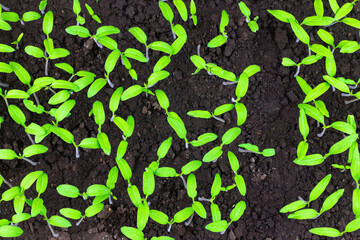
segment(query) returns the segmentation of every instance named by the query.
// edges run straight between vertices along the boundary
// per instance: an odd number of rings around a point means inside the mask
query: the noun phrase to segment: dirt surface
[[[192,76],[195,69],[189,58],[196,53],[196,46],[201,43],[201,55],[208,62],[212,62],[238,75],[249,65],[258,64],[262,71],[251,77],[249,91],[242,101],[248,109],[248,118],[235,142],[223,149],[235,152],[240,161],[240,171],[246,182],[248,191],[244,199],[236,189],[221,193],[215,201],[220,207],[222,218],[228,220],[233,204],[245,199],[247,208],[240,220],[230,225],[227,231],[222,235],[205,230],[205,225],[210,223],[210,204],[204,203],[208,213],[208,220],[196,216],[188,228],[181,224],[174,224],[169,236],[179,239],[264,239],[268,240],[293,239],[325,239],[311,234],[307,230],[314,227],[333,227],[342,231],[347,223],[353,219],[351,200],[354,183],[349,172],[341,172],[331,167],[332,163],[345,164],[346,154],[329,157],[321,166],[311,167],[296,166],[292,161],[296,158],[296,147],[301,138],[297,125],[299,104],[304,97],[293,76],[295,69],[282,67],[281,62],[282,57],[289,57],[296,61],[307,56],[307,48],[298,43],[289,25],[278,21],[268,13],[266,9],[280,9],[290,12],[300,21],[314,12],[311,0],[263,0],[245,1],[254,16],[259,16],[260,30],[255,34],[250,31],[235,1],[227,0],[196,1],[199,23],[195,28],[191,21],[183,22],[176,10],[174,23],[182,24],[188,34],[188,42],[166,69],[171,73],[170,77],[156,85],[156,89],[162,89],[170,99],[170,110],[178,113],[184,121],[188,132],[188,139],[193,140],[202,133],[211,132],[221,135],[236,124],[235,110],[222,116],[227,121],[223,124],[214,119],[206,120],[193,119],[185,114],[191,110],[202,109],[211,111],[221,104],[229,103],[234,96],[235,86],[222,86],[222,80],[215,76],[210,76],[204,71]],[[52,133],[43,142],[50,150],[45,154],[31,158],[39,163],[36,167],[19,160],[0,162],[0,171],[13,185],[18,185],[24,176],[33,170],[41,170],[49,175],[49,186],[43,197],[49,215],[58,214],[59,208],[68,207],[84,210],[88,204],[81,199],[70,200],[57,194],[56,186],[66,183],[73,184],[83,191],[91,184],[105,184],[108,172],[115,164],[115,155],[122,133],[115,125],[107,121],[102,130],[108,134],[112,147],[112,156],[106,156],[99,150],[81,151],[81,157],[76,160],[74,146],[65,143]],[[167,122],[165,113],[159,108],[155,97],[142,95],[120,104],[118,113],[120,117],[135,116],[135,133],[129,140],[129,149],[125,156],[133,171],[132,183],[141,188],[142,173],[150,162],[157,159],[156,152],[159,144],[170,136],[174,137],[173,146],[161,165],[174,167],[179,171],[182,166],[191,160],[200,159],[210,149],[220,143],[219,139],[202,147],[185,149],[183,141],[178,138]],[[126,30],[137,25],[148,35],[149,42],[160,40],[169,43],[173,41],[169,23],[162,17],[157,1],[143,0],[125,1],[100,0],[88,2],[105,25],[113,25],[120,29],[122,33],[112,37],[118,42],[121,52],[130,46],[145,53],[145,48]],[[110,50],[100,49],[91,41],[68,35],[64,29],[76,23],[71,1],[59,0],[49,0],[47,9],[55,13],[54,29],[51,33],[55,46],[68,49],[72,54],[67,58],[50,62],[50,75],[58,79],[68,79],[69,75],[54,67],[54,62],[67,62],[77,70],[88,70],[100,77],[104,74],[104,64]],[[78,227],[74,226],[68,229],[55,228],[60,232],[60,239],[126,239],[120,232],[121,226],[136,226],[136,208],[131,202],[126,191],[127,183],[120,177],[113,194],[119,199],[104,209],[98,216],[87,219]],[[311,189],[328,173],[334,175],[324,194],[310,206],[319,210],[324,198],[338,189],[345,188],[345,194],[334,208],[317,219],[309,221],[291,220],[278,212],[282,206],[296,200],[298,195],[307,200]],[[10,44],[23,31],[24,35],[18,52],[0,55],[3,62],[15,61],[20,63],[30,72],[33,79],[44,75],[44,60],[25,55],[24,46],[31,45],[42,47],[42,20],[23,25],[12,23],[13,31],[0,33],[0,42]],[[86,137],[97,136],[97,127],[92,117],[87,116],[94,101],[99,100],[104,104],[107,116],[112,116],[107,107],[113,90],[107,86],[94,97],[88,100],[85,90],[71,96],[77,103],[70,117],[61,122],[61,126],[72,132],[77,142]],[[170,218],[178,211],[191,205],[180,178],[156,178],[156,191],[149,198],[151,208],[165,212]],[[225,186],[232,184],[233,175],[225,153],[217,162],[204,164],[195,174],[198,182],[198,196],[210,197],[210,187],[216,173],[220,173]],[[13,122],[8,115],[4,101],[0,101],[0,115],[6,116],[0,132],[0,148],[11,148],[18,152],[30,144],[23,129]],[[353,114],[357,120],[360,113],[357,103],[345,105],[340,93],[329,91],[322,97],[330,113],[330,121],[345,120],[348,114]],[[328,130],[321,140],[315,134],[321,131],[314,121],[310,121],[311,133],[309,137],[310,153],[326,153],[331,145],[343,137],[336,132]],[[53,239],[45,221],[38,217],[20,224],[25,232],[20,239]],[[339,75],[357,80],[360,73],[357,54],[345,55],[336,51],[336,56]],[[206,48],[207,43],[217,35],[222,10],[226,10],[231,18],[227,29],[229,41],[221,47],[214,49]],[[238,153],[236,146],[244,141],[255,144],[261,148],[274,147],[277,154],[269,159],[253,154]],[[313,66],[302,68],[300,75],[314,86],[323,81],[322,76],[325,72],[323,60]],[[150,62],[146,64],[130,61],[138,73],[140,85],[151,74],[153,66],[163,53],[150,51]],[[111,77],[115,86],[127,88],[135,83],[126,70],[119,62]],[[19,14],[31,10],[37,11],[39,1],[14,1],[4,0],[0,2]],[[337,24],[327,29],[334,33],[336,43],[343,39],[358,40],[357,30]],[[144,231],[147,237],[167,235],[167,227],[150,220]],[[25,111],[28,122],[35,122],[41,125],[52,121],[51,117]],[[0,74],[1,82],[9,83],[10,87],[26,90],[13,74]],[[0,206],[2,217],[10,217],[13,211],[11,204],[3,202]],[[93,32],[101,25],[92,20],[87,13],[85,26]],[[43,90],[39,96],[40,101],[49,109],[46,103],[52,93]],[[315,28],[306,28],[312,39],[318,41]],[[345,234],[342,239],[359,239],[360,234]],[[356,18],[360,10],[358,3],[350,16]],[[10,101],[24,109],[21,101]],[[326,14],[330,13],[326,2]],[[8,189],[4,184],[0,191]],[[85,5],[81,12],[86,13]]]

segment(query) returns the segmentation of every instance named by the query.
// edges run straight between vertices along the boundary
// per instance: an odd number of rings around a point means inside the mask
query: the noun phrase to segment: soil
[[[201,43],[201,56],[208,62],[212,62],[238,75],[249,65],[258,64],[262,71],[251,77],[248,94],[242,99],[248,110],[248,120],[241,127],[242,133],[225,151],[237,152],[237,145],[244,142],[256,144],[261,149],[271,147],[276,148],[276,156],[268,158],[253,154],[238,153],[240,172],[245,179],[248,191],[243,198],[236,189],[221,193],[215,201],[220,207],[223,219],[228,219],[233,205],[243,199],[248,207],[240,220],[231,224],[227,231],[222,235],[205,230],[205,225],[210,222],[210,205],[204,202],[209,218],[205,220],[196,216],[188,228],[181,224],[174,224],[169,235],[166,227],[149,220],[144,232],[147,237],[168,235],[176,239],[264,239],[269,240],[292,239],[326,239],[308,233],[309,228],[326,226],[336,228],[342,231],[347,223],[354,219],[352,211],[352,191],[355,187],[349,171],[342,172],[331,167],[331,163],[346,164],[346,154],[329,157],[323,164],[315,167],[303,167],[294,164],[297,144],[302,139],[298,129],[298,104],[302,102],[304,95],[293,76],[295,69],[283,67],[281,63],[282,57],[288,57],[296,61],[307,56],[307,47],[297,42],[289,25],[278,21],[265,10],[270,9],[281,9],[291,13],[300,21],[314,13],[312,0],[263,0],[245,1],[254,16],[259,16],[260,30],[255,34],[250,31],[236,1],[226,0],[197,0],[198,26],[194,27],[191,21],[183,22],[176,10],[174,22],[182,25],[188,34],[187,43],[166,69],[171,73],[170,77],[156,85],[156,89],[162,89],[170,99],[170,110],[179,114],[185,123],[190,141],[203,133],[212,132],[221,136],[226,130],[236,126],[236,116],[234,111],[224,114],[225,124],[212,119],[206,120],[191,118],[185,114],[191,110],[202,109],[211,111],[221,104],[229,103],[234,95],[235,85],[223,86],[222,80],[203,71],[193,76],[195,69],[189,58],[195,54],[197,45]],[[84,210],[88,204],[81,199],[69,199],[58,195],[55,188],[63,183],[73,184],[83,191],[91,184],[105,184],[108,172],[115,164],[115,153],[123,133],[107,120],[102,129],[109,137],[112,147],[112,155],[106,156],[99,150],[81,151],[81,157],[76,160],[74,146],[65,143],[52,133],[41,142],[49,148],[48,153],[31,158],[39,163],[36,167],[19,160],[0,162],[1,173],[14,185],[18,185],[23,177],[31,171],[42,170],[49,175],[49,186],[43,197],[49,216],[57,214],[60,208],[67,207]],[[170,136],[174,138],[172,148],[160,165],[174,167],[179,171],[182,166],[191,160],[200,159],[210,149],[220,143],[220,139],[203,147],[187,149],[168,124],[164,112],[159,108],[155,97],[142,95],[122,103],[117,114],[123,117],[134,116],[136,124],[134,134],[129,140],[129,146],[125,158],[130,165],[134,174],[132,182],[141,189],[142,173],[149,163],[157,159],[156,152],[159,144]],[[134,39],[127,30],[134,26],[141,27],[148,36],[148,42],[161,40],[169,43],[173,41],[169,23],[162,17],[157,1],[145,0],[99,0],[99,2],[87,1],[105,25],[113,25],[120,29],[122,33],[112,37],[118,42],[121,52],[130,47],[145,51],[145,47]],[[58,79],[68,79],[69,75],[53,66],[58,62],[67,62],[77,70],[88,70],[100,77],[104,74],[104,63],[110,50],[98,48],[92,41],[68,35],[65,31],[66,27],[76,24],[71,1],[59,0],[48,0],[47,10],[54,11],[54,29],[51,33],[55,46],[68,49],[72,54],[67,58],[50,62],[50,75]],[[80,226],[67,229],[56,228],[60,233],[59,239],[127,239],[119,232],[122,226],[136,226],[136,207],[131,203],[126,190],[127,184],[120,176],[113,194],[119,199],[111,205],[107,204],[98,216],[86,219]],[[296,200],[298,195],[307,200],[311,189],[328,173],[334,175],[324,194],[310,206],[319,211],[324,198],[338,189],[345,188],[345,193],[336,206],[315,220],[307,221],[289,220],[286,214],[280,214],[279,210],[286,204]],[[19,51],[1,55],[0,61],[6,62],[13,61],[21,63],[30,73],[33,79],[44,75],[44,60],[27,56],[23,50],[26,45],[42,46],[42,41],[45,37],[42,31],[42,21],[38,20],[25,25],[13,24],[13,31],[0,33],[0,42],[10,44],[22,31],[24,35]],[[113,90],[107,86],[91,99],[86,97],[86,90],[72,95],[77,103],[70,117],[61,122],[60,126],[69,130],[75,135],[76,142],[97,134],[97,127],[92,117],[87,116],[94,101],[98,100],[107,106]],[[171,217],[178,211],[191,205],[180,178],[156,178],[156,191],[149,198],[152,208],[162,211]],[[216,173],[220,173],[224,186],[232,184],[233,175],[225,153],[217,162],[204,164],[195,174],[198,182],[198,196],[210,197],[210,187]],[[22,129],[12,121],[7,112],[5,102],[0,101],[0,113],[6,117],[0,132],[0,148],[11,148],[18,152],[31,143]],[[360,113],[357,103],[346,105],[339,92],[329,91],[322,97],[330,113],[330,122],[346,119],[348,114],[353,114],[358,120]],[[311,133],[309,137],[310,153],[326,153],[331,145],[343,138],[336,131],[327,131],[322,139],[315,135],[322,130],[311,120]],[[39,216],[19,225],[25,232],[19,239],[53,239],[45,221]],[[336,50],[338,75],[356,80],[360,73],[358,54],[341,54]],[[210,49],[205,46],[217,34],[222,9],[226,10],[231,18],[227,29],[229,41],[221,47]],[[323,60],[314,65],[303,67],[300,75],[313,86],[319,84],[325,71]],[[140,85],[151,74],[153,66],[163,54],[150,51],[150,62],[146,64],[130,61],[138,73]],[[336,43],[343,39],[358,40],[357,31],[340,23],[328,28],[334,35]],[[119,64],[110,76],[116,88],[121,86],[125,89],[134,84],[125,68]],[[38,1],[18,1],[2,0],[2,4],[20,14],[30,10],[38,11]],[[26,90],[13,74],[0,74],[1,82],[9,83],[11,88]],[[27,120],[42,125],[52,121],[51,118],[25,111]],[[10,217],[13,211],[10,203],[3,202],[0,206],[2,217]],[[101,25],[92,20],[86,15],[86,25],[93,33]],[[51,108],[46,103],[51,95],[50,91],[42,91],[39,98],[46,108]],[[318,28],[305,28],[314,42],[319,41],[316,32]],[[343,239],[360,239],[360,233],[344,234]],[[350,17],[356,18],[360,10],[358,2]],[[325,14],[332,16],[326,0]],[[21,101],[10,101],[24,109]],[[105,107],[107,117],[111,116],[110,111]],[[82,13],[87,12],[82,1]],[[8,188],[3,185],[0,191],[4,191]]]

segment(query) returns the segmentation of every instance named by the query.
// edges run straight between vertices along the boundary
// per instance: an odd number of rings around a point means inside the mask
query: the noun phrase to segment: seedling
[[[16,44],[16,49],[19,49],[19,44],[22,39],[23,35],[23,33],[21,33],[18,37],[16,41],[15,41],[10,44]]]
[[[9,106],[8,101],[8,99],[27,99],[31,96],[29,94],[24,91],[16,89],[6,90],[5,89],[3,94],[1,87],[0,89],[0,95],[4,100],[6,104],[7,108]]]
[[[16,154],[16,152],[10,149],[0,149],[0,159],[5,160],[11,160],[15,159],[15,158],[24,160],[33,165],[34,166],[38,165],[37,164],[37,163],[28,159],[29,157],[47,152],[48,148],[46,146],[38,144],[34,144],[36,145],[31,145],[27,147],[24,149],[22,154]]]
[[[228,152],[228,157],[231,168],[235,174],[234,179],[236,186],[238,189],[241,195],[244,196],[246,195],[246,186],[245,181],[242,175],[238,174],[239,166],[239,162],[237,158],[233,152],[229,151]]]
[[[275,149],[271,148],[264,149],[262,152],[260,152],[258,147],[255,145],[248,143],[243,143],[238,145],[239,147],[238,151],[242,153],[253,153],[260,154],[266,157],[270,157],[275,155]]]
[[[223,9],[222,13],[220,25],[219,30],[221,34],[217,36],[210,41],[207,46],[210,48],[214,48],[218,47],[222,45],[227,41],[228,37],[226,31],[225,33],[225,28],[229,23],[229,17],[226,11],[224,10]]]
[[[196,13],[196,6],[194,0],[191,0],[190,5],[190,12],[191,16],[190,17],[193,21],[194,26],[196,26],[198,21]]]
[[[82,25],[85,23],[85,17],[84,19],[81,15],[80,17],[81,10],[81,6],[79,0],[73,0],[73,12],[76,14],[77,18],[76,16],[77,26]]]
[[[87,4],[85,4],[86,8],[87,8],[88,12],[92,18],[93,19],[97,22],[100,23],[102,23],[98,15],[96,15],[91,7]]]
[[[123,134],[123,140],[126,140],[127,138],[132,136],[134,129],[135,125],[135,121],[133,117],[131,116],[128,117],[126,121],[122,118],[120,116],[116,116],[118,117],[113,118],[113,122],[122,130]]]
[[[295,79],[297,77],[300,72],[300,69],[302,65],[310,65],[315,63],[321,59],[323,58],[323,56],[317,55],[312,55],[307,57],[306,57],[298,63],[296,63],[292,60],[288,58],[283,58],[282,61],[282,65],[285,66],[289,67],[292,66],[296,66],[297,68],[296,72],[294,75]]]
[[[145,55],[147,60],[149,60],[149,45],[147,43],[147,37],[143,30],[141,28],[137,27],[133,27],[128,30],[140,43],[141,43],[145,45],[146,49],[146,53]]]
[[[251,31],[255,33],[259,30],[259,25],[258,27],[257,20],[260,18],[257,16],[252,20],[251,21],[250,14],[251,16],[251,11],[244,2],[241,1],[239,4],[239,7],[243,15],[244,14],[246,18],[246,21]]]
[[[10,23],[8,23],[1,17],[3,13],[2,12],[2,7],[3,7],[0,3],[0,8],[1,6],[0,11],[0,29],[5,31],[9,31],[13,28],[8,24]]]
[[[159,1],[159,6],[162,13],[164,17],[170,24],[174,40],[175,38],[176,40],[176,35],[173,29],[174,25],[173,24],[174,14],[170,6],[166,3],[162,1]]]
[[[4,21],[12,22],[16,22],[21,21],[19,22],[23,25],[25,25],[25,22],[28,22],[37,20],[41,18],[41,16],[39,13],[32,11],[28,11],[30,12],[25,12],[22,17],[21,19],[18,14],[14,12],[5,12],[1,13],[1,19]]]
[[[219,116],[230,111],[234,108],[234,105],[232,104],[225,104],[216,108],[213,113],[208,112],[210,111],[203,110],[199,110],[189,111],[187,114],[190,116],[197,118],[203,118],[208,119],[213,118],[223,123],[225,123],[225,120],[217,116]]]
[[[45,15],[45,12],[47,4],[47,0],[41,0],[40,4],[39,5],[39,9],[43,15],[44,13]]]

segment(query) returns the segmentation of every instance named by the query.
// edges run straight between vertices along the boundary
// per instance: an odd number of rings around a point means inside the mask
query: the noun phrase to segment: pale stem
[[[7,7],[1,4],[0,3],[1,8],[5,11],[9,11],[11,10]]]
[[[232,96],[231,101],[231,102],[236,103],[235,97],[234,99]]]
[[[218,158],[216,158],[216,159],[212,161],[213,163],[217,162]]]
[[[337,23],[335,20],[334,22],[328,25],[324,26],[325,27],[329,27]]]
[[[332,50],[332,53],[334,53],[335,49],[334,47]]]
[[[20,42],[16,43],[16,48],[18,51],[19,47],[19,43]]]
[[[209,71],[207,71],[208,75],[213,76],[211,75],[215,75]]]
[[[21,25],[23,25],[24,27],[25,24],[23,20],[20,20]]]
[[[5,87],[5,88],[9,87],[9,84],[5,83],[1,83],[0,81],[0,87]]]
[[[211,199],[208,199],[204,197],[198,197],[198,201],[206,201],[211,202]]]
[[[341,93],[341,96],[346,97],[348,97],[353,96],[351,94],[347,93]]]
[[[78,21],[76,26],[79,26],[80,25]]]
[[[51,88],[48,89],[55,95],[56,94],[55,90],[54,90]]]
[[[249,22],[248,18],[247,17],[245,20],[248,24]]]
[[[200,56],[200,51],[201,45],[199,43],[197,46],[197,55]]]
[[[298,37],[296,40],[296,44],[297,43],[300,41]]]
[[[146,45],[146,59],[149,60],[149,49]]]
[[[307,203],[307,201],[305,201],[302,197],[298,196],[298,200],[300,200]]]
[[[59,237],[59,233],[55,233],[53,229],[48,220],[47,219],[47,223],[50,230],[52,234],[55,238]]]
[[[95,43],[96,43],[98,47],[102,49],[103,47],[103,45],[98,42],[94,37],[93,39]]]
[[[225,123],[225,120],[216,116],[212,116],[213,118],[223,123]]]
[[[241,153],[254,153],[259,154],[256,152],[252,151],[239,148],[238,151]]]
[[[157,82],[153,84],[149,86],[147,87],[150,88],[156,85],[158,82]]]
[[[298,75],[300,71],[300,66],[301,65],[297,66],[297,70],[295,74],[294,73],[294,77],[295,79]]]
[[[188,149],[189,147],[188,143],[186,141],[185,143],[185,148]]]
[[[71,81],[75,75],[74,73],[68,80],[70,83]]]
[[[151,204],[151,202],[147,202],[147,205],[150,206]]]
[[[26,161],[32,165],[35,166],[37,165],[37,163],[27,158],[23,157],[22,159]]]
[[[183,176],[181,174],[180,177],[182,179],[185,189],[187,189],[187,184]]]
[[[360,100],[360,99],[357,98],[352,100],[346,101],[345,100],[345,104],[349,104],[357,101]]]
[[[82,217],[76,222],[76,226],[79,226],[83,220],[83,217]]]
[[[123,140],[126,140],[126,138],[123,134],[122,136]]]
[[[41,105],[37,96],[36,93],[33,93],[33,95],[38,106]]]
[[[335,88],[336,87],[332,86],[332,91],[335,92]]]
[[[176,35],[172,28],[171,29],[173,36],[173,38],[176,39]]]
[[[121,63],[124,67],[124,64],[122,54],[120,55]]]
[[[87,198],[84,194],[83,196],[82,194],[83,200],[87,200]]]
[[[109,78],[107,78],[107,81],[110,87],[113,88],[114,88],[114,84],[111,82]]]
[[[45,14],[46,5],[43,9],[42,11],[41,9],[41,13],[44,14]]]
[[[317,127],[320,127],[320,123],[321,122],[317,121]]]
[[[311,53],[310,45],[308,48],[308,56],[309,56],[313,55]]]
[[[9,105],[7,99],[8,98],[3,98],[6,104],[6,105],[8,109]]]
[[[189,217],[188,222],[187,220],[184,224],[185,226],[189,226],[190,225],[192,220],[193,220],[194,214],[193,212],[192,215]]]
[[[355,85],[351,85],[347,86],[350,87],[348,88],[353,90],[357,88],[357,84]]]
[[[326,128],[324,128],[322,132],[317,134],[317,135],[320,139],[324,134],[326,130]]]
[[[76,150],[76,158],[80,158],[79,148],[77,146],[75,150]]]
[[[169,233],[171,230],[172,224],[169,224],[169,226],[167,230]]]
[[[33,146],[35,143],[33,139],[29,133],[26,133],[28,137],[32,144]]]
[[[110,195],[109,197],[109,204],[112,205],[113,203]]]
[[[110,122],[114,122],[113,121],[114,116],[113,115],[110,119]]]
[[[223,83],[222,83],[224,86],[237,84],[239,82],[235,81],[223,81]]]
[[[48,58],[46,58],[45,69],[45,76],[48,76],[48,62],[49,62]]]
[[[220,232],[221,235],[225,233],[227,229],[227,227],[224,231]]]
[[[3,182],[10,188],[12,188],[13,187],[11,183],[6,180],[3,176],[3,175],[0,174],[0,175],[3,179]]]

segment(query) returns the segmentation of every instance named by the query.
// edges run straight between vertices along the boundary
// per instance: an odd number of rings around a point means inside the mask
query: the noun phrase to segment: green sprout
[[[219,116],[230,111],[234,108],[234,105],[232,104],[225,104],[216,108],[212,114],[211,112],[204,110],[198,110],[190,111],[186,114],[188,115],[197,118],[203,118],[208,119],[213,118],[223,123],[225,123],[225,120],[217,116]]]
[[[77,26],[82,25],[85,23],[85,17],[84,19],[81,15],[80,17],[81,10],[81,6],[79,0],[73,0],[73,12],[76,14],[77,18],[76,16]]]
[[[102,23],[99,17],[97,16],[99,15],[96,15],[91,7],[87,4],[85,4],[86,8],[88,11],[88,12],[90,15],[96,22],[101,23]]]
[[[191,0],[190,5],[190,14],[191,14],[190,18],[192,19],[194,26],[196,26],[198,22],[197,16],[196,13],[196,6],[194,0]]]
[[[0,149],[0,159],[5,160],[11,160],[15,159],[15,158],[24,160],[33,165],[34,166],[38,165],[37,164],[37,163],[28,159],[29,157],[47,152],[48,148],[46,146],[38,144],[34,144],[29,146],[24,149],[22,154],[16,154],[16,152],[10,149]]]
[[[174,25],[173,24],[174,14],[170,6],[166,3],[162,1],[159,1],[159,6],[162,13],[164,17],[170,24],[174,40],[175,38],[176,40],[176,35],[173,29]]]
[[[19,44],[22,39],[23,35],[23,33],[21,33],[16,40],[17,41],[14,41],[10,44],[16,44],[16,49],[19,49]]]
[[[14,12],[5,12],[1,13],[1,16],[0,16],[3,21],[14,22],[18,22],[19,20],[21,24],[25,26],[25,22],[28,22],[37,20],[41,18],[41,16],[39,13],[32,11],[28,11],[30,12],[25,12],[21,18],[20,18],[18,14]]]
[[[246,18],[246,21],[251,31],[255,33],[259,30],[259,25],[258,27],[257,21],[259,18],[257,15],[252,21],[250,17],[251,13],[251,10],[247,7],[245,3],[241,1],[239,4],[239,7],[243,15],[244,14]]]
[[[238,151],[242,153],[253,153],[260,154],[266,157],[270,157],[275,155],[275,149],[271,148],[264,149],[264,150],[260,152],[258,147],[255,145],[248,143],[243,143],[238,145],[239,147]]]
[[[47,6],[47,0],[41,0],[39,5],[39,9],[43,15],[44,13],[45,15],[45,11]]]
[[[218,47],[222,45],[227,41],[228,37],[226,31],[225,33],[225,28],[229,23],[229,16],[225,10],[223,10],[222,13],[220,25],[219,29],[221,34],[217,36],[210,41],[207,46],[210,48],[214,48]]]

